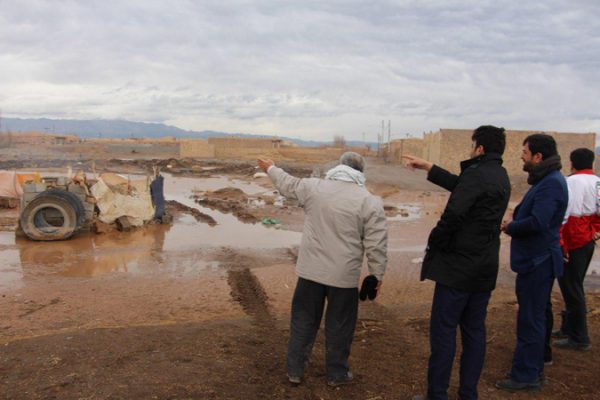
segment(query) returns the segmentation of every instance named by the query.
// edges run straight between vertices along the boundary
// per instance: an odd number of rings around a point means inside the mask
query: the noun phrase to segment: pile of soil
[[[203,196],[197,195],[194,196],[196,202],[201,205],[209,208],[218,210],[224,213],[230,213],[236,216],[240,221],[248,223],[256,223],[260,219],[248,210],[248,196],[241,190],[237,188],[228,187],[212,191],[206,192]]]

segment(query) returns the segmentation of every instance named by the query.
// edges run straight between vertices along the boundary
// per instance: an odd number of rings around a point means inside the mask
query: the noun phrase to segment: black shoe
[[[542,387],[543,386],[548,385],[549,381],[547,377],[544,373],[545,372],[541,372],[538,379]],[[510,371],[505,374],[505,377],[510,380],[511,378],[511,373]]]
[[[575,342],[570,339],[566,338],[568,339],[562,339],[556,340],[553,342],[553,346],[554,346],[561,349],[565,349],[583,351],[588,351],[591,349],[591,345],[588,342],[587,344],[583,343],[579,343]]]
[[[541,390],[542,384],[538,377],[534,382],[528,383],[524,383],[516,382],[511,379],[502,380],[495,382],[495,387],[499,389],[508,391],[512,392],[516,392],[537,391]]]
[[[329,386],[336,387],[342,385],[348,384],[352,382],[354,378],[352,372],[348,371],[346,375],[338,378],[334,378],[328,379],[327,385],[328,384]]]
[[[553,330],[551,333],[551,338],[558,339],[566,338],[568,337],[566,333],[565,333],[560,329],[556,330]]]

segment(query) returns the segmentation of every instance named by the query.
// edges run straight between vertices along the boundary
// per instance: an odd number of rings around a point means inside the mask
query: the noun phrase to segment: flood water
[[[192,191],[214,190],[225,187],[236,187],[251,195],[270,192],[270,190],[251,182],[237,181],[224,178],[182,178],[165,175],[165,193],[166,200],[175,200],[212,216],[218,223],[212,227],[204,223],[197,222],[192,216],[184,215],[176,218],[172,225],[151,225],[129,232],[113,232],[102,234],[83,233],[67,241],[45,242],[35,242],[25,239],[16,239],[14,232],[0,232],[0,291],[22,286],[23,279],[48,275],[71,277],[94,277],[112,273],[143,274],[153,269],[163,273],[178,275],[194,274],[218,269],[220,263],[203,259],[192,255],[207,249],[224,247],[260,249],[288,248],[300,245],[301,233],[270,228],[257,224],[242,223],[235,216],[199,206],[191,199]],[[186,257],[176,256],[185,253]]]
[[[219,271],[220,263],[204,256],[212,250],[226,247],[270,250],[295,247],[300,244],[301,233],[266,227],[261,224],[249,224],[240,222],[235,216],[200,206],[192,198],[193,193],[230,187],[240,188],[248,195],[273,194],[273,189],[262,186],[256,183],[219,177],[200,178],[178,177],[165,174],[165,196],[167,200],[174,200],[212,216],[218,223],[213,227],[197,221],[190,215],[182,215],[176,218],[172,225],[151,225],[129,232],[114,232],[98,235],[89,233],[78,235],[67,241],[51,242],[33,242],[26,239],[16,239],[14,232],[0,232],[0,292],[22,287],[28,279],[48,276],[90,278],[114,274],[138,275],[152,273],[159,273],[187,277]],[[399,233],[390,237],[388,251],[391,258],[410,256],[411,265],[420,264],[425,245]],[[405,224],[398,232],[416,229],[421,217],[420,205],[411,203],[399,203],[393,205],[405,213],[387,219],[393,224]],[[600,252],[596,251],[588,272],[587,287],[600,288]],[[129,176],[136,179],[142,176]]]

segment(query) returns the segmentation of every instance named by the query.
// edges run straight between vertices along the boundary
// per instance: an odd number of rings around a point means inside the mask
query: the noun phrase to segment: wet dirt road
[[[220,178],[204,184],[203,179],[168,177],[165,187],[166,196],[212,216],[219,224],[211,227],[185,214],[177,215],[172,226],[155,225],[127,233],[116,232],[100,235],[81,235],[67,242],[35,243],[14,238],[13,232],[0,232],[0,339],[0,397],[21,399],[40,398],[144,398],[249,399],[260,398],[323,399],[405,399],[422,390],[427,356],[427,329],[432,283],[417,281],[426,238],[448,196],[441,192],[393,191],[385,198],[386,205],[397,208],[390,218],[389,266],[383,290],[377,302],[361,304],[352,360],[358,383],[347,388],[331,389],[324,385],[323,336],[318,339],[305,385],[290,388],[285,379],[285,351],[290,301],[295,284],[294,265],[303,211],[291,206],[282,207],[266,206],[250,210],[261,217],[273,216],[281,220],[281,229],[240,222],[234,215],[200,206],[189,196],[230,186],[239,188],[252,198],[272,191],[265,182]],[[508,367],[514,339],[515,299],[506,261],[508,240],[504,237],[499,284],[489,308],[489,362],[482,378],[481,399],[507,398],[493,389],[493,383]],[[550,372],[552,392],[532,398],[593,398],[596,389],[588,385],[574,386],[566,379],[570,367],[599,361],[595,352],[589,359],[558,353],[556,370]],[[596,313],[590,319],[592,327],[600,326]],[[600,302],[594,297],[590,306],[597,311]]]

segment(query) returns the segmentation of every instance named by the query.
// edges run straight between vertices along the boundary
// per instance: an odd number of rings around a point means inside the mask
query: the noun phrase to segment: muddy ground
[[[428,318],[433,284],[417,280],[425,242],[447,199],[447,194],[425,181],[422,173],[370,161],[367,176],[369,189],[383,197],[389,219],[389,266],[378,301],[362,303],[350,362],[357,381],[347,386],[332,389],[326,385],[323,334],[319,334],[304,384],[291,386],[284,375],[290,301],[295,286],[294,263],[304,216],[292,201],[279,205],[267,178],[254,178],[255,166],[245,163],[198,163],[191,161],[163,160],[160,165],[169,176],[165,188],[173,221],[172,225],[153,225],[130,232],[111,232],[99,235],[84,234],[63,243],[35,243],[14,237],[10,223],[17,215],[14,210],[0,212],[6,232],[0,232],[0,326],[0,399],[407,399],[424,391],[428,350]],[[600,342],[600,296],[597,275],[588,276],[589,326],[593,346],[590,353],[555,351],[555,363],[546,370],[550,383],[538,394],[509,394],[495,390],[494,384],[509,368],[515,342],[516,306],[514,278],[507,265],[509,238],[503,237],[499,281],[489,306],[487,359],[479,387],[481,399],[597,399],[600,392],[597,370],[600,361],[596,344]],[[138,174],[151,171],[152,161],[111,160],[79,163],[83,169]],[[0,166],[4,168],[67,167],[68,161],[29,160]],[[301,177],[322,173],[326,166],[297,165],[284,166]],[[561,307],[560,294],[553,294],[557,321]],[[458,373],[455,367],[450,392],[455,397]],[[262,226],[263,218],[275,219],[279,224]],[[519,199],[516,193],[511,206]]]

